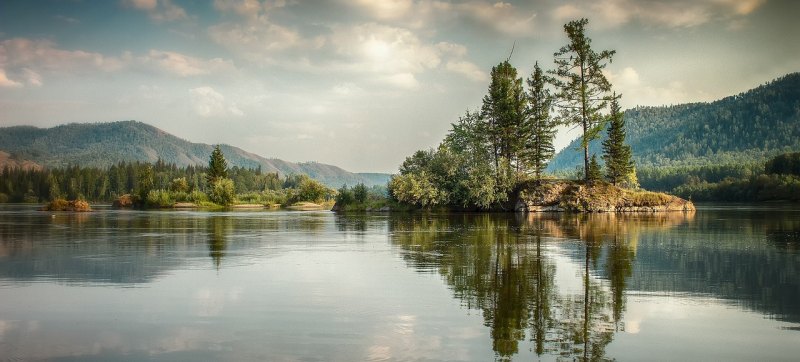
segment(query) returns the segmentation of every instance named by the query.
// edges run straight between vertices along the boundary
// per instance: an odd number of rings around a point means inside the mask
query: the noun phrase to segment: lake
[[[540,360],[797,360],[800,355],[800,205],[699,205],[697,212],[648,215],[476,214],[393,214],[339,215],[329,212],[266,212],[140,211],[103,209],[86,214],[41,212],[31,205],[0,205],[0,360],[92,360],[441,361]]]

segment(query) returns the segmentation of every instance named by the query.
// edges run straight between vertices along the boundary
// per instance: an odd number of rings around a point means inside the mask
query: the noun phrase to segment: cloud
[[[232,61],[215,58],[207,60],[190,56],[175,52],[156,50],[150,50],[147,55],[139,58],[140,62],[146,65],[150,65],[165,72],[184,77],[208,74],[222,72],[231,72],[236,69]]]
[[[623,96],[621,101],[623,108],[629,108],[635,106],[655,106],[669,104],[677,104],[689,102],[706,101],[711,100],[712,96],[706,93],[699,91],[690,91],[682,82],[675,80],[663,85],[657,85],[647,81],[643,82],[638,72],[633,67],[627,67],[616,73],[607,71],[605,73],[608,78],[614,85],[615,91]],[[635,102],[630,100],[635,98]]]
[[[236,104],[227,102],[224,96],[209,86],[194,88],[189,90],[193,109],[197,115],[201,117],[210,118],[234,116],[238,117],[244,115],[244,112],[239,109]]]
[[[351,0],[353,4],[364,8],[377,19],[396,19],[405,17],[412,9],[415,3],[411,0]]]
[[[553,19],[559,22],[569,21],[582,17],[590,18],[592,22],[596,22],[600,28],[611,28],[620,26],[636,20],[646,24],[651,24],[673,28],[688,28],[698,26],[716,20],[728,20],[732,18],[748,15],[763,4],[766,0],[680,0],[670,1],[662,0],[646,1],[624,0],[580,0],[564,4],[553,9],[551,13]]]
[[[0,69],[0,87],[13,88],[22,87],[23,85],[22,83],[12,80],[7,77],[6,72],[4,69]]]
[[[122,4],[128,7],[136,9],[136,10],[145,11],[152,20],[161,22],[168,21],[174,21],[188,18],[186,11],[181,7],[173,3],[172,0],[122,0]]]
[[[501,33],[516,36],[533,36],[535,33],[535,24],[533,20],[536,18],[536,12],[522,9],[512,4],[504,2],[496,2],[474,1],[456,5],[455,10]]]
[[[395,75],[399,73],[418,73],[437,66],[441,63],[440,52],[434,45],[425,43],[412,32],[406,29],[372,23],[349,26],[341,26],[334,28],[332,33],[328,39],[331,48],[339,58],[343,60],[339,65],[351,68],[355,71],[365,71]]]
[[[454,60],[452,61],[448,61],[445,68],[449,71],[461,74],[474,81],[484,81],[488,80],[488,75],[483,71],[476,65],[468,61],[460,60]]]
[[[94,71],[112,71],[117,70],[124,66],[124,61],[116,57],[108,57],[98,53],[79,50],[65,50],[57,48],[54,42],[47,40],[33,40],[22,38],[14,38],[0,42],[0,65],[19,66],[57,71],[62,70],[72,70],[90,67]]]
[[[392,85],[399,88],[410,89],[414,89],[419,87],[419,83],[414,75],[410,73],[400,73],[387,76],[381,78],[381,80],[387,84]]]
[[[44,83],[42,73],[65,75],[74,74],[90,74],[98,72],[114,72],[133,67],[184,77],[224,73],[229,74],[237,71],[232,61],[220,58],[204,59],[170,51],[156,50],[150,50],[146,55],[136,56],[128,52],[124,53],[120,56],[109,56],[98,53],[79,50],[67,50],[59,48],[56,44],[49,40],[34,40],[22,38],[15,38],[0,42],[0,67],[17,78],[24,78],[29,85],[40,86]]]

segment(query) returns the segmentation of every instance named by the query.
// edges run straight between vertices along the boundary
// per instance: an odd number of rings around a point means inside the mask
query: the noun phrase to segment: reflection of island
[[[592,360],[604,358],[606,345],[610,343],[624,308],[624,292],[626,280],[630,277],[633,253],[626,239],[619,235],[613,223],[593,220],[586,215],[576,217],[546,216],[518,220],[512,215],[457,215],[433,217],[420,216],[409,219],[392,219],[389,224],[393,242],[407,251],[402,256],[416,268],[437,270],[466,307],[481,310],[487,327],[491,329],[494,351],[500,359],[509,358],[519,352],[519,344],[528,337],[533,343],[532,349],[537,355],[550,354]],[[557,264],[543,249],[543,238],[552,233],[576,233],[586,240],[580,293],[559,289],[554,280]],[[596,265],[605,254],[607,271],[612,275],[610,290],[594,277],[589,266]]]

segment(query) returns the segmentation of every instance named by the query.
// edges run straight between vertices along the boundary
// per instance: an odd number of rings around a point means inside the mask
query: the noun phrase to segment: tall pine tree
[[[591,39],[585,36],[585,30],[588,20],[584,18],[564,24],[564,28],[570,43],[562,47],[554,55],[555,70],[549,71],[548,81],[556,87],[556,107],[560,110],[558,119],[562,124],[580,126],[582,130],[582,138],[581,143],[584,153],[584,170],[585,178],[589,180],[589,155],[588,146],[590,141],[597,138],[604,125],[605,119],[601,112],[608,104],[611,85],[602,71],[611,60],[616,51],[604,50],[598,53],[591,48]]]
[[[220,149],[219,145],[217,145],[212,152],[209,159],[208,168],[208,173],[206,177],[207,184],[211,189],[215,181],[228,177],[227,163],[221,150]]]
[[[634,170],[634,165],[630,146],[625,143],[625,124],[623,114],[620,110],[618,102],[618,97],[615,93],[611,102],[610,124],[608,130],[608,138],[602,143],[603,153],[603,157],[606,167],[606,177],[612,184],[616,185],[626,181]]]
[[[540,179],[543,172],[554,153],[553,141],[555,134],[555,127],[549,115],[552,99],[550,92],[545,87],[545,78],[542,70],[536,61],[532,76],[527,80],[528,90],[527,94],[526,125],[529,135],[524,152],[524,157],[528,165],[534,173],[536,179]]]
[[[482,127],[487,136],[493,156],[493,160],[497,177],[511,170],[501,170],[501,168],[516,165],[525,138],[519,132],[524,121],[525,96],[521,78],[517,78],[517,70],[507,60],[492,68],[488,94],[484,97],[481,111]]]

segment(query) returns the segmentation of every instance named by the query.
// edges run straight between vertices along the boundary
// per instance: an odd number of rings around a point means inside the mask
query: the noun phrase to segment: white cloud
[[[229,75],[237,71],[232,61],[219,58],[205,59],[170,51],[150,50],[147,54],[137,57],[127,51],[120,56],[112,56],[80,50],[67,50],[59,48],[54,42],[47,40],[34,40],[22,38],[14,38],[0,42],[0,68],[17,79],[24,79],[28,85],[41,86],[45,75],[93,74],[97,72],[115,72],[134,67],[184,77],[224,73]]]
[[[22,83],[12,80],[7,77],[6,72],[4,69],[0,69],[0,87],[14,88],[18,87],[22,87],[23,85]]]
[[[645,1],[624,0],[581,0],[570,2],[557,7],[551,13],[553,18],[559,22],[563,22],[583,17],[589,18],[601,28],[616,27],[630,22],[635,19],[647,24],[652,24],[674,28],[686,28],[698,26],[716,20],[727,20],[734,17],[748,15],[763,4],[765,0],[664,0]]]
[[[353,0],[353,3],[368,10],[372,15],[379,19],[396,19],[405,17],[411,11],[414,4],[413,0]]]
[[[153,20],[161,22],[162,21],[171,21],[180,20],[188,18],[186,11],[181,7],[173,3],[172,0],[122,0],[122,4],[128,7],[147,12],[148,16]]]
[[[109,57],[99,53],[76,50],[65,50],[57,48],[54,42],[47,40],[33,40],[22,38],[14,38],[0,42],[0,65],[15,67],[24,67],[32,69],[43,69],[52,71],[69,70],[113,71],[124,67],[124,61],[117,57]]]
[[[388,84],[392,85],[399,88],[410,89],[414,89],[419,87],[419,83],[414,75],[410,73],[400,73],[387,76],[381,78],[381,80]]]
[[[330,46],[336,54],[344,59],[343,65],[351,64],[348,66],[356,71],[367,71],[386,74],[409,73],[418,73],[438,66],[441,61],[438,50],[435,46],[425,43],[412,32],[406,29],[382,25],[373,23],[334,28],[329,40]]]
[[[488,75],[483,71],[476,65],[468,61],[460,60],[453,60],[446,63],[446,69],[452,72],[456,73],[461,74],[474,81],[484,81],[488,79]]]
[[[123,2],[128,6],[141,10],[154,10],[157,5],[157,0],[127,0]]]
[[[335,85],[332,90],[334,94],[342,96],[348,96],[361,93],[364,91],[355,84],[351,82],[347,82]]]
[[[25,77],[28,84],[33,86],[37,86],[37,87],[42,85],[42,79],[41,75],[34,71],[28,68],[23,68],[23,73]]]
[[[209,118],[236,116],[243,116],[244,112],[238,108],[237,104],[227,102],[224,96],[209,86],[194,88],[189,90],[192,103],[193,109],[198,116]]]
[[[175,52],[156,50],[150,50],[148,54],[139,58],[140,62],[145,65],[150,65],[162,71],[184,77],[221,72],[225,72],[229,73],[235,70],[235,67],[231,61],[219,58],[215,58],[207,60],[190,56]]]
[[[533,36],[535,33],[535,24],[536,12],[520,9],[512,4],[500,1],[494,3],[483,1],[474,1],[457,5],[455,9],[464,14],[502,33],[515,36]]]
[[[622,99],[621,103],[624,109],[639,105],[644,106],[653,106],[684,103],[689,102],[708,101],[714,98],[709,94],[699,91],[690,91],[682,82],[675,80],[663,85],[656,85],[651,82],[643,81],[637,71],[631,67],[626,67],[617,73],[611,72],[605,72],[618,94],[622,94]]]

